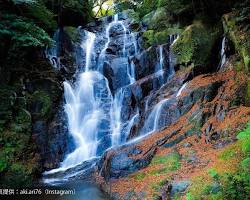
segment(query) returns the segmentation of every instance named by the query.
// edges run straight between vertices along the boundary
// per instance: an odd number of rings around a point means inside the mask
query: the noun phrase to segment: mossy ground
[[[217,154],[217,158],[212,168],[209,168],[205,171],[199,176],[192,179],[192,183],[187,192],[186,199],[191,200],[207,199],[216,200],[223,199],[230,200],[232,199],[247,200],[250,194],[250,173],[249,169],[250,159],[249,155],[250,151],[250,124],[248,124],[247,128],[238,134],[239,140],[235,143],[228,146]]]

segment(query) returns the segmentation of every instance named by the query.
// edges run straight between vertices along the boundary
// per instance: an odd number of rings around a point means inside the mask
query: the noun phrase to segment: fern
[[[15,15],[3,15],[0,19],[0,36],[6,36],[10,37],[11,41],[17,46],[34,46],[43,47],[47,45],[51,45],[52,44],[52,40],[46,32],[41,28],[37,26],[32,22],[29,20],[25,18],[19,17]]]
[[[18,5],[19,4],[32,4],[36,3],[36,0],[12,0],[13,3]]]

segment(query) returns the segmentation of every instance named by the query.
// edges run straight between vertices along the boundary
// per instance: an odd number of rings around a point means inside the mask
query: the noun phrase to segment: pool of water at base
[[[39,189],[38,190],[42,191],[42,194],[20,194],[21,193],[26,193],[21,191],[21,190],[25,191],[30,192],[35,190],[35,188],[29,189],[19,189],[19,194],[15,195],[15,199],[36,200],[109,200],[109,198],[97,185],[90,183],[82,183],[78,183],[56,186],[48,186],[38,187]]]

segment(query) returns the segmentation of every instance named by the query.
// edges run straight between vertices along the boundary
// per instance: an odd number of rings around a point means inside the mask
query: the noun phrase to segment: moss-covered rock
[[[64,26],[64,31],[69,37],[71,41],[75,43],[80,41],[80,36],[77,30],[77,28],[70,26],[66,26],[65,28]]]
[[[134,20],[136,22],[140,22],[140,17],[138,12],[136,12],[132,9],[127,9],[129,10],[125,10],[124,13],[126,13],[130,19]]]
[[[208,27],[203,24],[200,22],[195,22],[195,23],[187,27],[173,46],[173,50],[177,58],[177,64],[186,66],[192,63],[196,66],[202,66],[206,67],[208,64],[211,57],[212,50],[214,45],[216,41],[219,37],[221,33],[221,30],[219,26],[212,27]]]
[[[245,102],[246,100],[246,105],[249,106],[250,106],[250,77],[247,82],[246,93],[246,99]]]
[[[144,43],[143,44],[144,48],[147,48],[153,45],[154,41],[154,31],[152,30],[147,30],[149,31],[145,31],[143,34],[143,39]]]
[[[153,45],[157,45],[166,44],[169,40],[169,35],[171,35],[180,34],[183,30],[181,28],[175,27],[171,27],[173,28],[166,28],[165,30],[161,31],[148,30],[143,33],[143,39],[144,43],[143,44],[144,48],[147,48]]]
[[[19,91],[20,87],[10,86],[4,86],[0,88],[0,147],[0,185],[8,187],[20,187],[29,186],[38,170],[39,156],[34,156],[35,149],[35,145],[31,139],[32,120],[31,115],[27,108],[25,96],[18,96],[23,94]]]
[[[17,114],[15,118],[15,122],[14,131],[17,132],[30,133],[31,129],[32,122],[31,119],[31,115],[26,109],[22,108],[17,111]]]
[[[17,98],[17,95],[14,89],[14,88],[5,85],[1,87],[0,88],[0,133],[4,130],[5,126],[12,120],[13,120],[14,116],[13,117],[12,111],[14,108],[15,103]]]
[[[250,71],[250,36],[248,32],[243,30],[237,25],[236,21],[237,17],[235,13],[231,12],[233,13],[225,14],[222,19],[224,30],[233,42],[235,46],[235,48],[239,53],[241,56],[246,68],[246,70]]]
[[[155,13],[155,11],[153,11],[149,13],[144,16],[143,16],[142,20],[143,24],[148,25],[150,22]]]
[[[169,17],[168,12],[166,12],[165,8],[158,8],[154,13],[150,20],[148,24],[148,28],[150,29],[157,30],[163,30],[167,27],[169,26],[169,21],[170,15]]]

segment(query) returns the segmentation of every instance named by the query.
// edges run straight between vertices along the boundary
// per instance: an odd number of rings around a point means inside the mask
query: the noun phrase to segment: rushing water
[[[220,54],[221,58],[220,63],[218,68],[221,69],[222,69],[226,61],[226,56],[225,47],[226,41],[226,37],[223,37],[222,41]]]
[[[69,132],[73,137],[75,144],[75,150],[67,155],[58,168],[45,173],[47,175],[60,172],[76,166],[92,158],[102,155],[106,149],[126,143],[132,128],[140,117],[140,111],[139,107],[135,106],[129,116],[125,117],[124,112],[124,108],[131,106],[126,98],[127,98],[130,87],[136,84],[136,69],[135,64],[129,57],[141,54],[137,39],[137,34],[130,31],[123,20],[119,20],[119,16],[115,15],[110,23],[107,23],[104,31],[100,33],[94,33],[85,30],[80,45],[81,51],[85,58],[81,58],[77,54],[77,61],[79,68],[77,71],[75,82],[67,81],[64,82],[65,112],[67,116]],[[162,127],[159,123],[161,114],[168,99],[163,99],[153,108],[146,121],[143,131],[145,135],[158,130]],[[155,74],[160,74],[160,84],[164,85],[164,71],[165,62],[168,60],[170,70],[169,75],[173,75],[174,71],[173,62],[165,52],[163,45],[158,46],[158,63],[155,67]],[[112,65],[112,62],[116,62],[114,72],[114,79],[119,78],[121,81],[115,89],[110,89],[110,85],[109,80],[105,77],[104,66],[106,64]],[[120,46],[111,59],[109,52],[116,39],[114,41],[114,35],[121,39]],[[176,40],[178,36],[170,36],[169,53],[172,45]],[[97,52],[96,47],[100,40],[105,40],[101,49]],[[49,183],[53,182],[53,179],[45,179]]]
[[[178,91],[176,95],[176,97],[179,97],[187,86],[188,84],[188,82],[187,82],[185,83],[184,83]]]
[[[61,29],[59,29],[54,33],[53,40],[56,42],[54,46],[50,48],[47,48],[45,52],[47,60],[48,58],[50,62],[54,68],[59,69],[60,67],[60,57],[58,56],[59,54],[60,42],[60,38],[59,38]]]
[[[158,131],[161,127],[159,126],[161,113],[163,108],[165,104],[168,100],[169,99],[164,99],[159,102],[159,103],[155,105],[153,109],[147,118],[142,129],[142,133],[141,133],[143,136],[143,133],[152,133]]]

